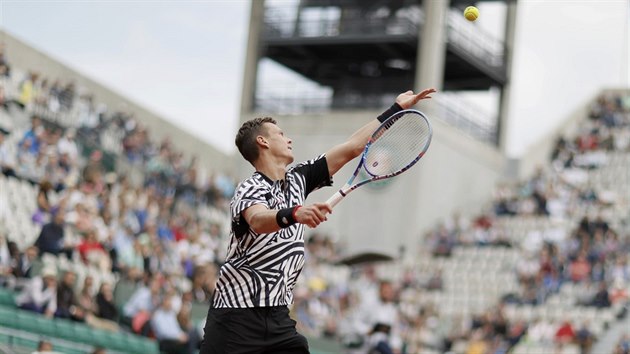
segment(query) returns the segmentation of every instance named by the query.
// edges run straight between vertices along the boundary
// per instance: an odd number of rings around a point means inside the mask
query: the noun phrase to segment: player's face
[[[282,158],[286,158],[287,164],[292,163],[294,159],[292,151],[292,141],[289,137],[285,136],[283,132],[277,125],[269,123],[265,123],[267,130],[267,139],[272,153],[276,156]]]

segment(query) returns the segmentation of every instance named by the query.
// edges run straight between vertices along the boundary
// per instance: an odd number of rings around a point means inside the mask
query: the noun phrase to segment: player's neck
[[[261,162],[255,165],[256,170],[266,176],[273,181],[285,179],[286,168],[285,164],[281,163],[273,163],[269,161]]]

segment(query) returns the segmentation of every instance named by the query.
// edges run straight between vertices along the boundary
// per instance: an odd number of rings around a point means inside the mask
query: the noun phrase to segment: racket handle
[[[345,197],[339,192],[341,191],[337,191],[334,195],[329,198],[326,202],[331,208],[333,208]]]

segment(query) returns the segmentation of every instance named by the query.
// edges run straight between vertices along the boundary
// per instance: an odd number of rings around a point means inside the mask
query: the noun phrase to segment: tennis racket
[[[353,174],[343,187],[326,201],[333,208],[352,191],[368,183],[396,176],[404,172],[417,163],[426,152],[432,139],[432,128],[430,122],[422,112],[415,110],[403,110],[386,119],[375,131],[366,145],[357,167]],[[366,173],[361,173],[364,179],[354,182],[362,170]]]

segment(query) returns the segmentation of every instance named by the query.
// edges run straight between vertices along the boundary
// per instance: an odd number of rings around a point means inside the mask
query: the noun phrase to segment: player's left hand
[[[396,103],[397,103],[404,109],[409,109],[421,100],[423,99],[432,98],[429,95],[436,92],[435,88],[429,88],[419,92],[421,93],[414,94],[412,90],[410,90],[400,94],[396,99]]]

